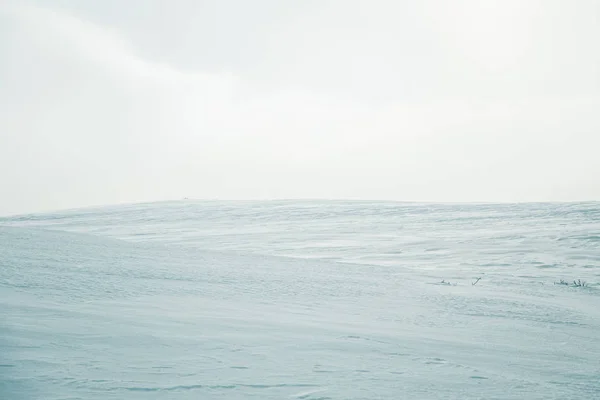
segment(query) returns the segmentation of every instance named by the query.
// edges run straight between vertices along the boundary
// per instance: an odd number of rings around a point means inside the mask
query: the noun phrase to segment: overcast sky
[[[1,0],[0,7],[0,213],[5,214],[114,203],[189,198],[228,199],[288,198],[391,199],[405,201],[555,201],[600,200],[600,0],[442,0],[438,1],[294,0],[19,0]]]

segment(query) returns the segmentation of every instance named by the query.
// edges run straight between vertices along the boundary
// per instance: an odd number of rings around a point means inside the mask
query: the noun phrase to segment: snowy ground
[[[116,207],[0,219],[0,398],[12,399],[414,399],[600,399],[600,246],[600,205],[592,203],[564,205],[442,206],[383,203],[300,202],[244,203],[178,202]],[[586,288],[553,284],[560,279],[588,281]]]

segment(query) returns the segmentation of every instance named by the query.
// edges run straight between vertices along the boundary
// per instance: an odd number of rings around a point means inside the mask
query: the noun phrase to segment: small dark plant
[[[562,279],[558,282],[554,282],[555,285],[560,285],[578,287],[587,287],[588,285],[586,281],[582,281],[581,279],[575,280],[571,283]]]
[[[454,286],[458,285],[456,283],[452,283],[449,281],[442,280],[440,283],[442,285]]]
[[[580,279],[576,281],[574,279],[573,284],[576,287],[586,287],[587,285],[588,284]]]

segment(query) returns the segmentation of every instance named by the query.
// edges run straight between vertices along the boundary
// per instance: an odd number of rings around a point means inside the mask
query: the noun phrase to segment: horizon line
[[[230,199],[208,198],[185,198],[143,201],[126,201],[113,203],[95,204],[44,210],[12,214],[0,215],[0,219],[7,219],[23,217],[35,215],[41,215],[97,209],[166,203],[183,202],[243,203],[292,202],[340,202],[373,203],[390,203],[423,205],[521,205],[544,204],[568,204],[599,203],[600,200],[541,201],[532,200],[514,201],[436,201],[414,200],[372,199],[366,198],[362,199],[356,198],[273,198],[251,199]]]

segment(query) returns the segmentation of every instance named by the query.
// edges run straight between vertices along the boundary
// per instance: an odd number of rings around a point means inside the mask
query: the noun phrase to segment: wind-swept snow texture
[[[320,202],[316,201],[228,202],[183,201],[90,209],[0,219],[0,398],[5,400],[188,399],[600,399],[600,203],[503,205],[439,205],[374,202]],[[554,283],[582,279],[586,287]]]

